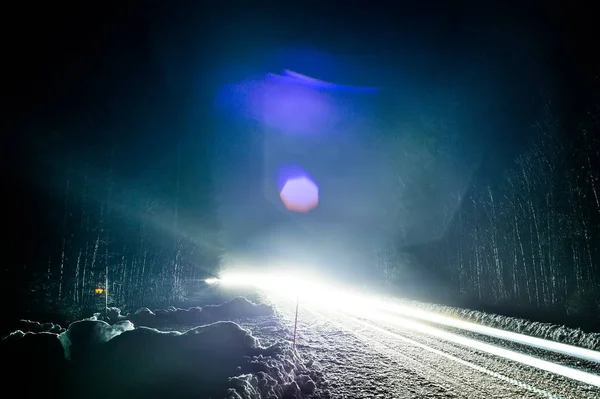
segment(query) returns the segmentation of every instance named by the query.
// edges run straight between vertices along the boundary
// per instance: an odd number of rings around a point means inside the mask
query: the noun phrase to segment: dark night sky
[[[574,120],[595,93],[589,89],[599,65],[591,43],[593,35],[592,12],[582,5],[561,6],[557,2],[529,3],[510,8],[502,2],[413,2],[345,2],[342,8],[335,2],[260,3],[251,8],[240,1],[209,2],[111,1],[49,6],[44,4],[15,11],[3,28],[5,125],[2,149],[2,171],[14,212],[9,218],[17,230],[34,229],[36,218],[46,212],[56,172],[68,159],[76,165],[82,148],[95,148],[99,158],[111,147],[118,149],[115,161],[119,176],[124,179],[149,178],[161,165],[160,157],[175,150],[173,134],[184,131],[198,142],[218,125],[212,114],[212,99],[219,86],[255,74],[289,67],[290,62],[307,74],[326,79],[382,88],[380,100],[369,109],[384,127],[394,123],[395,118],[409,120],[426,108],[442,114],[454,100],[462,111],[455,115],[466,139],[476,142],[481,161],[475,174],[496,179],[517,154],[527,147],[532,125],[541,109],[541,92],[551,98],[566,121]],[[316,62],[292,55],[307,49],[330,55]],[[25,232],[12,238],[18,246],[30,234]]]

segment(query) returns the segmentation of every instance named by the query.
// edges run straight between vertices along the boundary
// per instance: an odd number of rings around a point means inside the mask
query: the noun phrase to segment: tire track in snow
[[[387,397],[412,397],[416,398],[439,397],[454,398],[458,397],[470,399],[479,398],[575,398],[580,399],[597,397],[594,391],[577,390],[577,384],[565,385],[560,379],[556,380],[534,368],[518,369],[511,362],[442,341],[433,347],[431,337],[423,336],[395,327],[393,331],[356,319],[349,322],[346,315],[320,313],[301,305],[301,314],[299,320],[299,350],[309,352],[318,359],[320,354],[319,343],[314,335],[337,336],[337,345],[368,345],[376,351],[366,355],[371,358],[370,363],[389,363],[382,367],[382,373],[386,375],[390,366],[395,367],[406,376],[407,365],[413,372],[411,387],[404,387],[414,395],[398,396],[397,392],[388,390]],[[293,321],[294,305],[280,303],[280,309],[288,321]],[[331,370],[325,370],[326,376],[341,371],[335,368]],[[425,386],[431,388],[428,393],[421,389]],[[421,387],[419,395],[415,391],[417,386]],[[546,383],[554,383],[549,386],[550,390],[546,389]],[[363,396],[343,396],[347,397],[365,397]],[[313,314],[309,318],[307,311]],[[337,352],[345,352],[340,348]],[[565,388],[564,395],[561,387]],[[515,371],[507,374],[506,371]]]
[[[590,385],[547,371],[474,348],[436,336],[429,335],[416,330],[393,324],[380,324],[372,320],[367,320],[367,324],[374,324],[383,329],[394,332],[442,352],[451,354],[460,359],[467,359],[471,363],[501,374],[518,381],[523,381],[541,387],[546,391],[556,396],[577,399],[591,399],[600,398],[600,390]],[[543,360],[546,353],[538,349],[537,353],[529,353]],[[500,348],[505,347],[497,343]]]
[[[412,399],[443,398],[454,399],[467,397],[457,395],[437,380],[433,380],[422,373],[417,372],[413,367],[407,367],[406,361],[396,358],[384,356],[373,350],[346,328],[339,328],[326,318],[307,313],[306,308],[302,308],[298,329],[299,333],[297,348],[303,356],[316,359],[316,366],[320,368],[329,382],[325,387],[332,398],[377,398]],[[282,318],[293,328],[294,306],[279,306]],[[469,399],[477,399],[470,395]]]
[[[367,345],[372,347],[383,356],[399,358],[410,364],[412,368],[419,370],[421,374],[426,375],[430,378],[434,376],[434,381],[442,381],[453,389],[457,396],[467,399],[474,398],[508,397],[503,393],[498,396],[498,389],[506,391],[505,387],[492,385],[489,381],[485,383],[481,378],[473,384],[466,384],[464,372],[459,376],[453,376],[446,371],[442,370],[423,361],[423,356],[407,356],[397,349],[382,343],[364,333],[366,329],[374,331],[380,334],[384,334],[411,346],[419,348],[458,363],[471,369],[503,382],[511,384],[520,390],[511,392],[511,397],[532,398],[565,399],[560,396],[554,395],[525,383],[490,370],[428,346],[418,342],[349,316],[337,314],[343,318],[361,326],[360,330],[352,329],[352,333]],[[350,329],[347,323],[333,322],[341,329]],[[314,310],[309,311],[325,319],[327,317]]]
[[[467,367],[518,387],[545,398],[552,399],[565,399],[560,396],[554,395],[548,392],[518,380],[488,369],[439,350],[392,332],[371,324],[364,322],[352,317],[348,317],[349,320],[363,325],[368,328],[390,336],[395,339],[398,339],[411,345],[416,346],[430,352],[446,358]],[[449,379],[455,384],[460,382],[454,379]],[[380,344],[385,348],[393,352],[393,349]]]

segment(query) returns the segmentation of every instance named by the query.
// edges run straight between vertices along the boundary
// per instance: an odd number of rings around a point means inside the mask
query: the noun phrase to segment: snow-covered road
[[[0,357],[5,363],[36,365],[28,371],[33,379],[51,376],[52,384],[31,385],[25,396],[36,396],[62,392],[60,397],[100,397],[104,391],[86,392],[92,381],[102,380],[114,397],[222,397],[250,399],[271,398],[298,399],[365,398],[462,398],[466,399],[529,398],[600,399],[600,353],[594,345],[578,348],[553,342],[506,334],[500,330],[485,330],[466,325],[461,330],[456,323],[445,324],[432,316],[424,323],[417,312],[399,312],[395,306],[374,307],[375,302],[338,301],[335,307],[305,295],[300,304],[296,351],[284,341],[292,339],[296,305],[293,294],[292,300],[255,292],[256,302],[252,303],[239,295],[225,302],[181,309],[173,308],[151,310],[142,308],[132,314],[122,315],[117,308],[110,308],[107,317],[113,324],[91,318],[74,322],[66,329],[55,325],[22,321],[17,330],[0,341]],[[19,384],[22,369],[18,367],[2,376],[2,383],[9,387]],[[594,333],[580,342],[596,342]]]
[[[315,307],[306,304],[300,307],[297,347],[304,359],[314,359],[314,366],[322,372],[326,382],[320,391],[322,397],[347,398],[459,398],[471,399],[484,398],[570,398],[575,399],[600,398],[600,390],[596,387],[462,345],[416,331],[399,324],[394,324],[364,318],[360,319],[347,314]],[[470,338],[484,340],[491,344],[566,365],[575,366],[589,373],[599,374],[596,364],[517,345],[471,334]],[[276,305],[285,324],[291,327],[294,319],[295,303],[283,300]]]

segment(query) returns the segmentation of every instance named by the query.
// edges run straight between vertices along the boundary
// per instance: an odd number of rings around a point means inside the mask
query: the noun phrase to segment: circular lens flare
[[[306,213],[317,207],[319,198],[318,188],[316,184],[307,177],[299,177],[287,180],[280,193],[280,197],[285,207],[291,211]]]

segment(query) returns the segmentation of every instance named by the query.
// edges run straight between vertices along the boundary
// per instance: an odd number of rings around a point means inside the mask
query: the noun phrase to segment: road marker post
[[[294,325],[293,340],[293,347],[295,350],[296,346],[296,342],[297,326],[298,319],[299,303],[299,296],[298,294],[296,302],[295,319]]]

